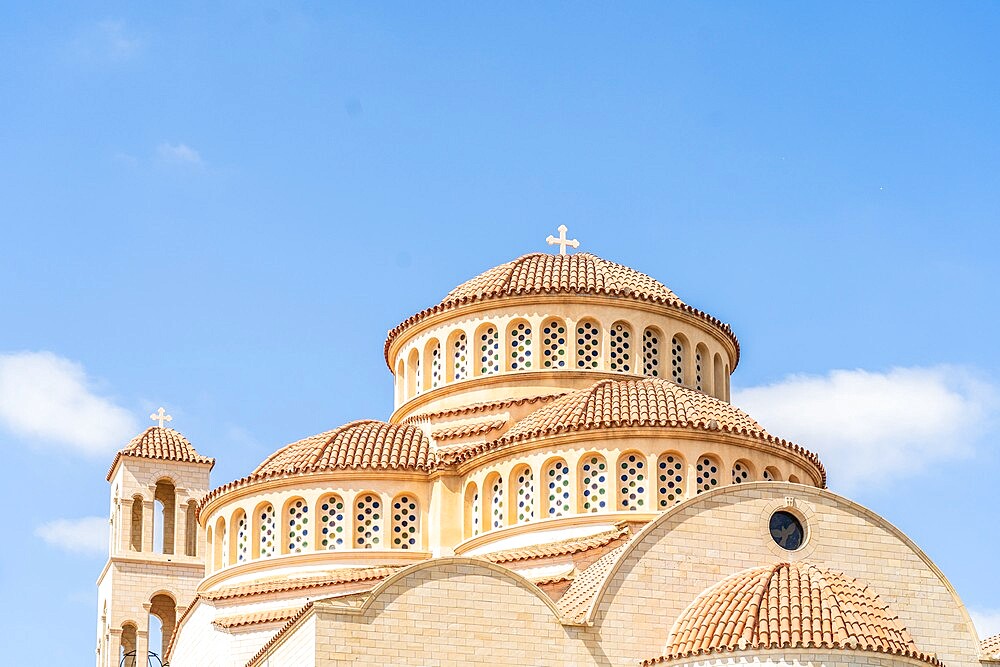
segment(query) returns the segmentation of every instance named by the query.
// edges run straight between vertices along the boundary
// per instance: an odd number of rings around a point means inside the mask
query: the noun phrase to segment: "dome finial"
[[[172,421],[172,416],[166,414],[165,409],[161,406],[158,411],[150,415],[150,420],[158,421],[158,425],[161,429],[163,426],[165,421],[168,422]]]
[[[560,245],[560,255],[565,255],[567,246],[577,249],[579,246],[579,241],[575,239],[567,239],[566,234],[568,228],[564,225],[560,225],[557,229],[560,234],[558,238],[551,235],[548,236],[546,240],[549,245]]]

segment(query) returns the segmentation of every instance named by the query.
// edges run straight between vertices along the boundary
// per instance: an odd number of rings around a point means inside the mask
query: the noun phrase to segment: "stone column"
[[[119,542],[115,547],[115,553],[128,553],[130,550],[131,539],[132,507],[132,500],[127,498],[121,498],[119,501],[120,505],[119,518]]]
[[[143,552],[152,553],[154,549],[154,500],[144,500],[143,503]]]
[[[135,667],[147,667],[148,661],[148,652],[149,648],[148,643],[148,629],[137,631],[136,644],[136,652]]]
[[[118,667],[119,657],[121,650],[121,628],[111,628],[109,633],[110,635],[105,654],[101,655],[98,663],[99,667]]]
[[[173,551],[174,555],[186,555],[187,539],[187,496],[182,489],[175,489],[174,510],[174,532],[175,538]]]

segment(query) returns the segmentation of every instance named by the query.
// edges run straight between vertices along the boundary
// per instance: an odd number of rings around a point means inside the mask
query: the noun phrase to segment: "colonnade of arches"
[[[783,481],[782,472],[775,466],[764,467],[758,474],[756,466],[747,459],[738,459],[724,471],[721,457],[713,453],[703,453],[693,461],[687,461],[682,453],[671,450],[653,456],[637,451],[626,451],[610,461],[603,453],[595,451],[582,454],[572,461],[559,457],[551,458],[538,468],[523,462],[514,466],[506,478],[498,471],[488,472],[480,483],[469,481],[465,489],[464,534],[466,538],[510,525],[569,515],[617,511],[663,511],[689,497],[726,484],[737,484],[756,480]],[[786,481],[799,483],[799,478],[791,473]]]
[[[147,499],[142,493],[136,493],[130,498],[122,500],[122,506],[128,509],[116,515],[113,525],[113,544],[120,544],[123,549],[138,552],[160,553],[169,555],[178,554],[196,557],[198,540],[197,501],[191,499],[182,505],[178,503],[175,485],[170,479],[161,479],[155,485],[151,499]]]
[[[652,325],[640,327],[624,320],[617,320],[605,327],[596,317],[586,317],[571,323],[560,317],[549,316],[542,318],[516,318],[503,325],[487,322],[473,329],[457,328],[446,335],[432,337],[419,348],[415,346],[400,354],[396,362],[397,405],[425,391],[473,377],[531,370],[600,370],[664,378],[728,401],[730,368],[719,352],[711,353],[706,343],[691,341],[680,331],[667,336],[663,329]]]
[[[388,496],[372,491],[362,491],[351,495],[344,493],[324,493],[312,503],[298,495],[289,498],[281,505],[280,515],[271,501],[260,502],[250,511],[246,508],[235,509],[227,517],[219,516],[208,528],[207,536],[211,557],[209,564],[213,570],[254,560],[271,558],[279,555],[343,549],[391,549],[418,550],[422,548],[420,529],[420,503],[416,494],[409,492]]]
[[[144,619],[145,623],[134,617],[121,623],[118,632],[105,632],[103,644],[100,648],[102,658],[100,663],[109,667],[146,667],[150,664],[159,664],[168,647],[176,627],[178,613],[176,600],[172,594],[165,592],[159,592],[151,596],[144,606],[148,611]]]

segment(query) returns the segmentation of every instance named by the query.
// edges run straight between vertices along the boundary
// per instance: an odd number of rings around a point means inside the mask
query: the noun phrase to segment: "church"
[[[686,302],[654,277],[586,252],[560,228],[552,252],[527,254],[484,271],[387,332],[383,356],[394,381],[394,410],[385,420],[361,419],[282,446],[242,478],[212,486],[210,447],[191,443],[160,409],[152,426],[122,447],[110,465],[110,556],[98,579],[97,667],[278,667],[503,665],[508,666],[692,667],[737,665],[1000,667],[1000,635],[981,642],[966,609],[946,577],[908,537],[873,511],[829,491],[820,455],[768,431],[730,400],[730,381],[743,353],[731,326]],[[152,647],[150,625],[155,617],[163,639]]]

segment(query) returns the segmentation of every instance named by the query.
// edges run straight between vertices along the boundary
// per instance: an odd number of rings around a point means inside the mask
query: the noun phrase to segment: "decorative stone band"
[[[717,328],[732,341],[736,352],[733,371],[740,361],[740,344],[730,326],[714,317],[684,303],[669,289],[646,274],[588,253],[569,255],[553,255],[542,253],[533,253],[493,268],[452,290],[441,303],[415,314],[388,332],[383,353],[387,364],[392,371],[389,350],[394,340],[407,329],[435,314],[455,310],[465,305],[486,301],[523,296],[571,294],[584,294],[622,298],[654,304],[696,317]]]

